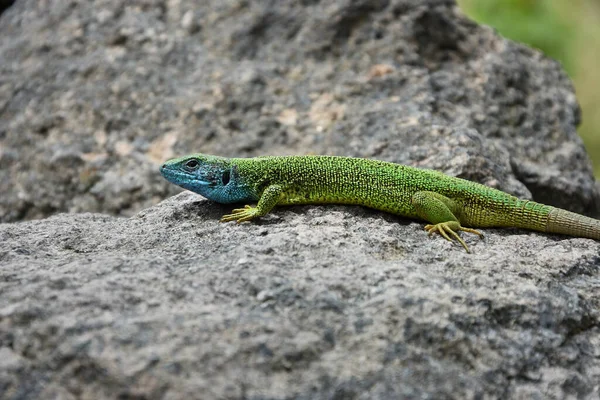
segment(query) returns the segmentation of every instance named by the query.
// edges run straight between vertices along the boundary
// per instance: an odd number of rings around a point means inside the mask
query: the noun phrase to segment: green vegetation
[[[597,0],[457,0],[465,13],[478,22],[492,26],[504,36],[513,40],[522,42],[539,49],[547,55],[560,61],[573,80],[583,112],[583,123],[578,130],[594,163],[596,176],[600,178],[600,135],[597,133],[600,127],[600,67],[600,4]]]

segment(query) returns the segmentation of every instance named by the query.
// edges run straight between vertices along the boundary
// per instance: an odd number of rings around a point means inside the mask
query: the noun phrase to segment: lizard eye
[[[223,185],[227,185],[230,181],[230,172],[229,170],[225,170],[223,173],[222,177],[222,181]]]
[[[190,169],[194,169],[198,167],[199,166],[199,162],[193,158],[185,163],[185,166]]]

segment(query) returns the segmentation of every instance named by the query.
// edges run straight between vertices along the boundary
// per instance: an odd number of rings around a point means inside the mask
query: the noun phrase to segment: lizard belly
[[[416,211],[412,205],[410,199],[410,195],[404,195],[388,193],[384,191],[376,190],[370,191],[366,194],[353,190],[350,194],[343,191],[325,192],[312,192],[309,190],[291,190],[284,193],[278,205],[331,204],[359,205],[370,208],[406,217],[417,217]]]

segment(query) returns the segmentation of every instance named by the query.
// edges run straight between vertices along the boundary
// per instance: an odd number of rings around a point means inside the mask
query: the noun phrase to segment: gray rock
[[[313,206],[281,208],[256,223],[221,224],[216,221],[231,208],[209,202],[185,192],[128,219],[96,214],[61,214],[44,220],[0,225],[0,397],[5,399],[62,398],[343,399],[443,398],[596,398],[600,373],[599,276],[600,243],[587,239],[566,238],[512,230],[485,230],[485,240],[465,234],[473,254],[438,237],[428,238],[422,224],[359,207]]]
[[[0,399],[47,399],[201,399],[598,398],[600,373],[600,242],[516,230],[485,230],[485,239],[464,235],[472,254],[438,237],[428,238],[421,223],[358,207],[312,206],[281,208],[253,224],[218,224],[219,217],[231,210],[186,192],[149,207],[178,190],[158,176],[157,166],[168,157],[196,151],[232,156],[319,153],[370,157],[436,169],[493,186],[514,194],[588,214],[598,214],[599,187],[575,130],[580,118],[572,87],[559,65],[464,18],[451,0],[304,1],[188,0],[148,0],[75,2],[20,0],[0,15],[0,221],[19,221],[68,211],[43,220],[0,224]]]
[[[146,0],[87,2],[45,2],[21,0],[0,16],[0,221],[10,221],[43,217],[61,211],[86,211],[130,215],[177,191],[156,173],[157,166],[170,156],[199,151],[229,156],[319,153],[370,157],[434,167],[546,203],[589,214],[599,214],[599,197],[588,158],[575,131],[581,117],[572,86],[559,65],[537,52],[499,37],[490,29],[476,25],[461,14],[452,0],[341,0],[326,2],[305,1],[187,0],[168,1]]]

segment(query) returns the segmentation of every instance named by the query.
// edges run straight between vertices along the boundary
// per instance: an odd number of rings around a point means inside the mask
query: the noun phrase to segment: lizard
[[[360,205],[405,217],[427,221],[425,228],[429,235],[437,233],[450,242],[456,240],[470,253],[468,246],[458,233],[465,232],[484,237],[476,228],[510,227],[600,240],[600,220],[529,200],[520,199],[503,191],[471,181],[447,175],[441,172],[372,159],[318,155],[294,156],[268,156],[249,158],[230,158],[198,153],[168,160],[160,168],[161,174],[170,182],[201,195],[212,201],[225,204],[249,202],[257,202],[256,206],[245,205],[221,217],[220,222],[238,221],[238,223],[262,217],[278,205],[317,204],[345,204]]]

